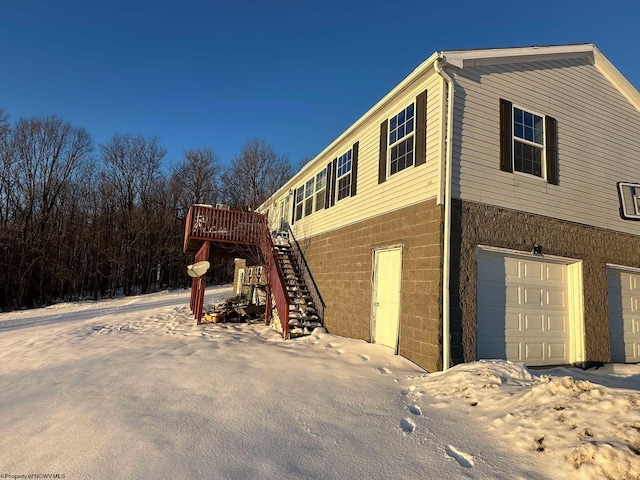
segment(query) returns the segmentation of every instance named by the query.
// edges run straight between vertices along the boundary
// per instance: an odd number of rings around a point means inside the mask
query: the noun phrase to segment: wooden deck
[[[254,258],[266,225],[266,218],[259,213],[236,211],[216,208],[204,205],[192,205],[189,210],[185,226],[184,245],[184,253],[194,254],[198,251],[204,242],[210,242],[211,254],[217,256],[226,256],[246,258]]]

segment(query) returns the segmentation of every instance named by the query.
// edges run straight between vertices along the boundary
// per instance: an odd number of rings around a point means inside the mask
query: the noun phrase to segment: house
[[[640,94],[593,44],[574,45],[435,52],[319,154],[260,207],[259,212],[267,215],[271,231],[287,229],[296,238],[326,306],[323,325],[332,333],[382,344],[429,370],[443,370],[456,363],[486,358],[504,358],[532,365],[588,365],[600,362],[640,362],[640,222],[640,138]]]

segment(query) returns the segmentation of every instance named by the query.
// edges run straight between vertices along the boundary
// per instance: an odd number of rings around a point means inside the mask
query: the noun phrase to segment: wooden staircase
[[[291,302],[289,306],[289,317],[288,324],[290,336],[300,336],[309,334],[316,328],[322,325],[322,321],[309,290],[309,288],[303,276],[303,270],[304,266],[299,264],[292,252],[291,245],[285,235],[280,235],[276,234],[276,239],[274,243],[275,257],[283,273],[286,289]]]
[[[270,323],[273,305],[275,307],[284,338],[309,334],[315,328],[322,325],[324,306],[314,283],[310,294],[307,278],[311,279],[310,273],[297,244],[292,248],[288,233],[276,235],[275,241],[269,229],[267,218],[261,214],[228,210],[205,205],[192,205],[188,213],[185,227],[184,252],[194,254],[196,262],[208,260],[210,254],[222,256],[247,258],[265,267],[267,282],[267,299],[265,323]],[[191,309],[198,322],[202,319],[205,282],[203,278],[194,278],[192,282]]]

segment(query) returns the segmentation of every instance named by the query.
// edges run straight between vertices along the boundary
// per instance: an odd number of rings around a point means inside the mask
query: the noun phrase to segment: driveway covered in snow
[[[180,291],[94,303],[65,304],[44,309],[0,314],[0,473],[12,475],[59,474],[67,478],[303,478],[352,479],[467,478],[485,479],[636,478],[619,472],[637,472],[640,447],[640,398],[633,382],[640,370],[608,371],[603,375],[574,372],[589,377],[575,379],[561,368],[542,376],[510,362],[483,362],[457,367],[444,374],[430,374],[383,347],[318,332],[305,338],[286,341],[262,324],[195,324],[188,311],[189,291]],[[231,295],[230,288],[207,289],[206,306]]]

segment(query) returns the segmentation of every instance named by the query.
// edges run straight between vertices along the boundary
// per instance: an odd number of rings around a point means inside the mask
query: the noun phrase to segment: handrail
[[[307,287],[312,300],[318,313],[317,314],[321,322],[324,323],[324,312],[326,305],[320,293],[300,246],[291,229],[288,225],[288,234],[290,239],[291,253],[299,267],[303,278]]]
[[[261,237],[260,249],[266,268],[267,282],[274,297],[283,333],[284,338],[289,338],[289,307],[291,303],[288,292],[285,286],[284,276],[280,264],[275,257],[274,250],[274,246],[267,220],[265,217],[263,225],[263,233]]]

